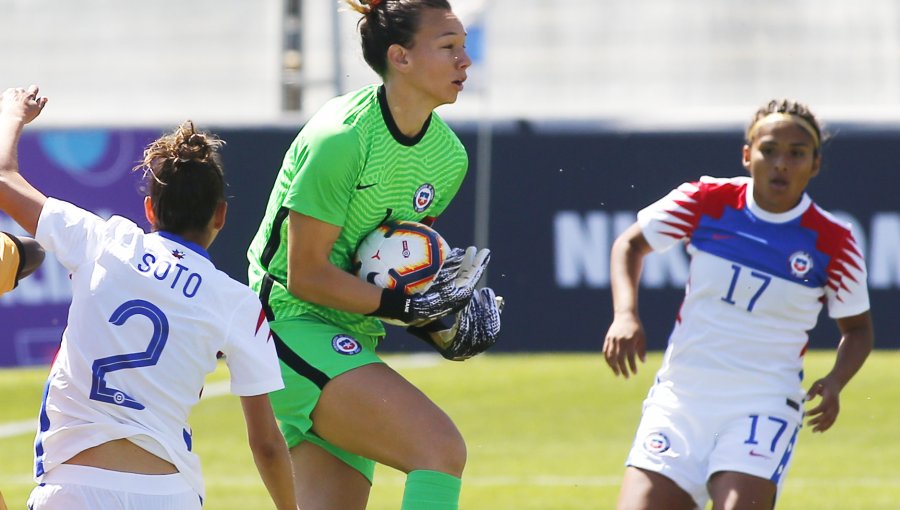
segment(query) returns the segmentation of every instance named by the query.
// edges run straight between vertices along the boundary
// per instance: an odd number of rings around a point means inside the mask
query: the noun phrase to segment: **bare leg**
[[[387,365],[371,364],[354,369],[333,379],[327,383],[312,414],[313,431],[323,439],[343,449],[407,473],[414,470],[433,470],[461,477],[466,459],[466,449],[462,436],[448,416],[415,387]],[[371,485],[362,474],[318,446],[307,441],[291,449],[298,502],[300,510],[365,510]]]
[[[713,503],[713,510],[773,510],[777,491],[776,483],[766,479],[743,473],[724,471],[713,474],[708,483],[709,490]]]
[[[371,459],[406,473],[421,469],[438,471],[460,477],[466,461],[466,451],[463,438],[449,417],[419,390],[388,366],[383,364],[372,364],[354,369],[331,380],[325,387],[312,416],[314,431],[322,438],[343,449]]]
[[[365,510],[371,486],[364,475],[313,443],[304,441],[290,450],[294,468],[294,478],[299,510],[327,510],[331,509],[354,510]]]
[[[627,467],[622,482],[617,506],[617,510],[652,510],[664,508],[668,510],[696,510],[696,505],[692,497],[672,480],[658,473],[633,467]]]

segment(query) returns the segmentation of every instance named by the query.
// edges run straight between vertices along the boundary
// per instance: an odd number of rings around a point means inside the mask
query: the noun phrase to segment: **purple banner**
[[[160,134],[156,130],[63,130],[25,131],[19,147],[19,160],[22,174],[45,195],[74,203],[103,217],[118,215],[127,217],[146,227],[140,189],[141,176],[130,169],[141,159],[144,148]],[[16,289],[0,297],[0,324],[4,325],[3,345],[0,349],[0,366],[48,364],[54,356],[66,323],[71,294],[69,272],[50,254],[36,273],[21,281]],[[14,234],[27,235],[14,221],[0,212],[0,229]]]

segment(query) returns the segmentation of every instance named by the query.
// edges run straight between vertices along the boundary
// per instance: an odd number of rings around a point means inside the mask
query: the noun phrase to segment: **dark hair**
[[[225,183],[222,165],[217,150],[225,143],[214,135],[196,131],[192,122],[188,120],[171,133],[162,136],[145,149],[142,162],[134,169],[144,171],[144,191],[151,199],[156,222],[153,228],[181,235],[187,233],[205,231],[219,203],[225,202]]]
[[[387,50],[393,44],[398,44],[406,48],[412,48],[414,37],[419,27],[421,12],[426,9],[452,10],[448,0],[344,0],[350,7],[363,15],[358,24],[361,40],[363,56],[370,67],[383,78],[387,71]]]
[[[822,128],[815,116],[805,104],[793,100],[785,99],[775,100],[773,99],[758,109],[754,115],[745,133],[745,139],[748,144],[752,143],[752,138],[754,134],[757,123],[769,115],[776,113],[780,113],[794,115],[807,124],[803,128],[809,131],[815,142],[815,152],[817,155],[824,139]]]

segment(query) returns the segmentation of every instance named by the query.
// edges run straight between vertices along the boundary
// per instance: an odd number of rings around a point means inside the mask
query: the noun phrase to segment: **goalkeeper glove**
[[[500,330],[500,317],[504,303],[503,298],[496,296],[491,288],[483,288],[476,292],[469,302],[455,317],[453,324],[448,326],[445,319],[440,319],[418,326],[409,326],[407,330],[433,347],[447,360],[462,361],[485,351],[495,343]]]
[[[452,251],[431,287],[426,292],[408,296],[398,290],[383,289],[379,308],[367,315],[396,320],[403,324],[421,323],[443,317],[463,308],[469,302],[482,275],[490,259],[490,250],[486,249],[478,250],[474,247],[469,247],[463,252],[457,249]]]

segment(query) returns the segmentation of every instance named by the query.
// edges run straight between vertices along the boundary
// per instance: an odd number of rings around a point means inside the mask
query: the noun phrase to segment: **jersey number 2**
[[[156,365],[167,340],[169,329],[168,321],[164,313],[155,305],[147,301],[138,299],[125,302],[114,311],[108,322],[120,327],[131,317],[137,315],[145,316],[151,321],[153,329],[148,347],[142,352],[137,352],[106,357],[95,360],[92,366],[92,373],[93,377],[90,398],[98,401],[140,410],[145,409],[143,405],[122,391],[108,386],[105,379],[106,374],[120,370],[145,367]]]

